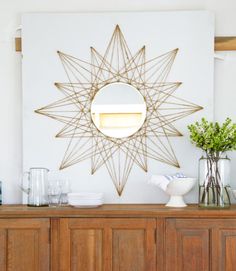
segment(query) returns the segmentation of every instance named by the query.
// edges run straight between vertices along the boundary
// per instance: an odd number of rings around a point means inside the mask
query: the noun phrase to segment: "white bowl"
[[[179,178],[176,180],[172,180],[167,186],[167,188],[165,192],[169,195],[170,195],[170,199],[166,205],[166,206],[171,207],[185,207],[187,206],[183,198],[184,195],[191,191],[191,190],[194,186],[196,181],[196,178]]]

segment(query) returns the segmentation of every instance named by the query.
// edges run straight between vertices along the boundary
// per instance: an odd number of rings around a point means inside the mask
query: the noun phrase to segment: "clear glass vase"
[[[212,208],[227,208],[231,205],[230,200],[230,160],[225,153],[215,153],[214,154],[203,156],[199,161],[199,207]]]

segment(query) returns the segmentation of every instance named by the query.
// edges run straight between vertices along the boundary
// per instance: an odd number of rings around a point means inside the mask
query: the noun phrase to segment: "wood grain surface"
[[[25,205],[4,205],[0,206],[0,218],[21,217],[51,218],[70,217],[83,217],[87,218],[92,217],[157,217],[162,217],[166,218],[171,217],[177,218],[178,217],[189,217],[222,218],[236,218],[236,205],[231,205],[231,207],[227,209],[208,209],[200,208],[196,205],[189,205],[184,208],[170,208],[160,204],[104,204],[103,206],[96,208],[87,208],[83,209],[71,207],[70,206],[66,207],[29,207]]]
[[[42,207],[29,207],[22,205],[4,205],[0,207],[0,271],[7,271],[86,271],[204,271],[234,271],[236,264],[236,206],[232,205],[229,209],[202,209],[195,205],[191,205],[185,208],[168,208],[163,205],[151,204],[107,204],[98,208],[88,209],[79,209],[71,207],[60,207],[56,208]]]
[[[215,47],[214,45],[215,51],[229,51],[236,50],[236,37],[234,36],[218,36],[220,37],[215,37]],[[16,37],[15,40],[15,51],[17,52],[21,52],[22,50],[22,41],[21,37]]]
[[[50,266],[49,239],[49,228],[50,226],[49,219],[0,219],[0,271],[49,271]]]

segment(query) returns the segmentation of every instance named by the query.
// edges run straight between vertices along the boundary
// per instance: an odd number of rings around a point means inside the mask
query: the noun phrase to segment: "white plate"
[[[69,204],[74,205],[95,205],[102,204],[103,202],[103,200],[69,200],[71,199],[68,200]]]
[[[69,203],[69,205],[74,206],[99,206],[104,204],[102,203]]]
[[[103,200],[103,198],[92,198],[86,197],[88,198],[82,197],[68,197],[68,199],[73,200]]]
[[[72,207],[77,208],[95,208],[100,206],[103,204],[98,204],[100,205],[71,205]]]
[[[99,199],[103,198],[103,194],[101,193],[84,193],[80,192],[82,193],[68,193],[68,198],[85,199]]]
[[[72,199],[68,198],[68,202],[71,202],[73,204],[77,204],[77,202],[79,206],[80,203],[84,204],[88,202],[88,204],[92,204],[93,203],[95,204],[100,203],[104,201],[103,199]]]

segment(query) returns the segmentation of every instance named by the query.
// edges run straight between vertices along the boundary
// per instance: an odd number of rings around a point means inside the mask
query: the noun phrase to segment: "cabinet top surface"
[[[190,217],[221,218],[223,217],[228,218],[236,218],[236,205],[232,205],[229,209],[206,209],[200,208],[196,205],[189,205],[184,208],[170,208],[160,204],[104,204],[103,206],[96,208],[89,208],[84,209],[80,208],[75,208],[70,206],[64,207],[29,207],[25,205],[4,205],[0,206],[0,218],[29,217],[167,217],[171,218],[180,217]]]

